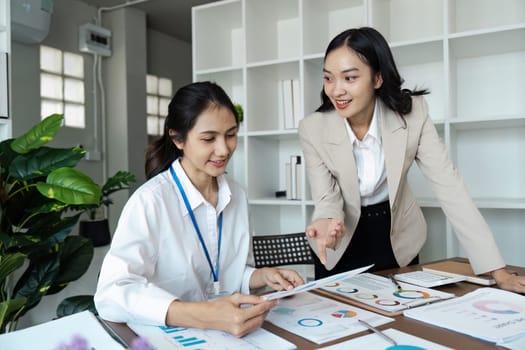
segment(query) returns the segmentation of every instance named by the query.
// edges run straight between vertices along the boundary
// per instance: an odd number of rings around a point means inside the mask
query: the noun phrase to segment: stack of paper
[[[404,315],[412,318],[488,341],[503,344],[525,337],[525,297],[519,294],[493,288],[488,287],[478,289],[463,296],[436,304],[404,311]]]
[[[0,335],[0,349],[58,349],[61,344],[65,344],[69,345],[74,337],[81,337],[85,339],[90,348],[94,349],[115,350],[121,350],[126,348],[110,336],[92,313],[88,311],[84,311],[42,324],[13,332]]]

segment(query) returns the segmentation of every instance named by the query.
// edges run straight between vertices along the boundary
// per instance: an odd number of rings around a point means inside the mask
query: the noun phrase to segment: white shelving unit
[[[10,59],[11,45],[10,22],[10,0],[0,0],[0,55],[5,55],[7,52],[7,62],[9,68]],[[11,123],[11,119],[1,118],[0,116],[0,141],[11,137],[12,131]],[[1,73],[8,75],[6,76],[9,77],[9,71]],[[0,89],[0,94],[4,94],[3,89]],[[5,98],[5,95],[0,97]],[[10,96],[7,96],[8,101]],[[2,80],[0,78],[0,83]],[[8,90],[9,92],[9,85]]]
[[[245,118],[241,128],[238,148],[229,169],[229,174],[246,187],[249,196],[253,228],[256,234],[303,231],[312,214],[313,206],[307,180],[301,184],[304,195],[302,200],[275,199],[274,193],[285,188],[284,164],[291,154],[301,154],[296,129],[284,129],[278,101],[279,97],[278,81],[285,79],[294,79],[300,81],[302,114],[308,115],[320,105],[319,93],[322,87],[322,70],[324,51],[330,39],[344,29],[366,25],[376,27],[389,41],[406,87],[425,87],[432,91],[427,97],[431,115],[443,140],[449,147],[451,157],[461,172],[474,199],[493,231],[507,263],[525,266],[525,257],[519,249],[525,245],[525,86],[521,82],[525,76],[525,1],[519,0],[226,0],[193,8],[193,81],[212,80],[222,85],[234,101],[244,106]],[[424,211],[428,223],[429,237],[421,255],[423,261],[463,254],[451,227],[418,169],[414,167],[410,174],[410,183]]]

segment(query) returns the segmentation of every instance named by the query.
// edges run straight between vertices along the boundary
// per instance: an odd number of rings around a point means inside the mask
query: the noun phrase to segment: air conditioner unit
[[[53,9],[53,0],[11,0],[11,31],[12,39],[23,43],[27,43],[31,44],[35,43],[39,43],[48,35]]]

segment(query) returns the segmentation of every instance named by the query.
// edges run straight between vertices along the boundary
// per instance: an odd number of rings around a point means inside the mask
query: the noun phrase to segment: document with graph
[[[293,350],[297,347],[292,343],[266,330],[261,328],[241,338],[237,338],[229,333],[214,330],[179,327],[151,326],[135,324],[128,324],[128,326],[140,336],[144,337],[156,349],[216,350],[227,350],[231,349],[248,350],[262,350],[266,349],[279,350]]]
[[[278,305],[272,308],[266,320],[287,331],[295,334],[315,343],[320,344],[334,340],[366,330],[367,328],[359,323],[359,319],[363,320],[374,326],[379,326],[394,321],[394,319],[389,317],[384,316],[319,295],[309,292],[297,294],[288,298],[281,299]]]
[[[425,306],[419,308],[404,311],[405,316],[424,322],[499,344],[525,337],[525,296],[507,291],[489,287],[481,288],[457,298],[445,301],[438,304]]]
[[[321,290],[343,298],[342,300],[347,301],[368,309],[388,315],[401,314],[403,310],[455,297],[453,293],[447,293],[424,287],[417,286],[402,282],[398,282],[394,283],[391,279],[370,273],[362,273],[362,274],[345,279],[323,286]]]

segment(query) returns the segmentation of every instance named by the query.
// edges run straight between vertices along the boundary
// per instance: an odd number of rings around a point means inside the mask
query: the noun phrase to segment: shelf
[[[253,67],[247,68],[247,115],[249,112],[250,117],[247,121],[247,128],[248,132],[278,130],[284,129],[284,118],[280,100],[280,82],[283,80],[300,80],[300,66],[298,62],[290,62],[288,63],[276,64],[265,66]]]
[[[256,137],[262,137],[277,140],[293,140],[297,139],[298,130],[296,129],[287,129],[285,130],[277,130],[259,131],[255,131],[247,133],[247,136]]]
[[[207,73],[201,72],[195,73],[194,81],[213,81],[220,85],[225,91],[229,96],[234,103],[238,103],[245,106],[245,103],[243,71],[242,69],[232,69],[234,70],[211,71]]]
[[[286,205],[295,206],[299,206],[303,203],[299,200],[290,200],[274,198],[255,198],[249,200],[249,204],[252,205],[269,205],[274,206],[272,205],[288,206]]]
[[[523,159],[525,147],[525,126],[519,127],[503,127],[486,129],[458,130],[451,133],[452,142],[451,151],[456,161],[456,165],[462,175],[471,194],[475,198],[525,198],[525,190],[523,174],[525,174],[525,163]]]
[[[192,18],[193,34],[192,38],[193,48],[194,69],[198,71],[203,70],[224,67],[230,67],[244,64],[245,60],[244,51],[244,32],[242,26],[242,5],[241,1],[227,1],[223,3],[214,3],[200,7],[196,7],[192,8]]]
[[[502,116],[525,115],[525,87],[522,82],[522,78],[525,74],[525,39],[525,28],[515,30],[499,32],[476,36],[453,39],[450,43],[451,77],[452,116],[464,119],[494,119]]]
[[[298,201],[275,198],[275,192],[286,189],[285,163],[290,161],[290,155],[302,155],[297,128],[285,129],[279,88],[281,80],[296,80],[299,84],[301,113],[305,118],[319,107],[323,81],[324,52],[331,39],[347,28],[370,26],[379,30],[388,40],[405,88],[431,90],[427,98],[429,114],[475,202],[491,227],[507,262],[525,264],[523,253],[512,249],[525,243],[522,229],[525,224],[525,189],[523,185],[525,138],[525,86],[521,81],[525,74],[525,1],[521,0],[286,0],[227,0],[197,7],[194,11],[194,78],[198,80],[213,80],[222,85],[234,101],[244,105],[245,117],[239,135],[239,144],[227,172],[245,187],[248,195],[254,233],[298,232],[305,229],[315,209],[304,170],[302,179],[303,199]],[[452,228],[426,180],[415,164],[408,173],[409,184],[421,207],[428,225],[428,239],[420,258],[438,258],[462,252]]]
[[[452,14],[449,21],[449,28],[451,33],[469,31],[483,29],[492,29],[500,26],[525,23],[525,3],[521,0],[502,0],[498,1],[488,0],[457,0],[449,2],[451,8],[450,10]]]
[[[356,27],[360,27],[365,25],[365,7],[364,0],[333,0],[329,1],[309,0],[304,0],[303,3],[303,42],[304,40],[303,49],[305,55],[323,53],[329,41],[341,32],[349,28]]]
[[[389,42],[400,42],[440,36],[444,33],[443,26],[443,15],[444,9],[442,0],[429,0],[425,1],[411,0],[384,0],[380,1],[375,1],[372,7],[372,26],[381,32]]]
[[[456,130],[472,130],[483,129],[506,128],[521,128],[525,127],[525,114],[520,116],[501,116],[496,119],[450,119],[450,126]]]
[[[267,0],[263,1],[253,0],[246,0],[246,49],[247,63],[273,60],[277,60],[300,56],[300,37],[299,4],[297,0]]]

